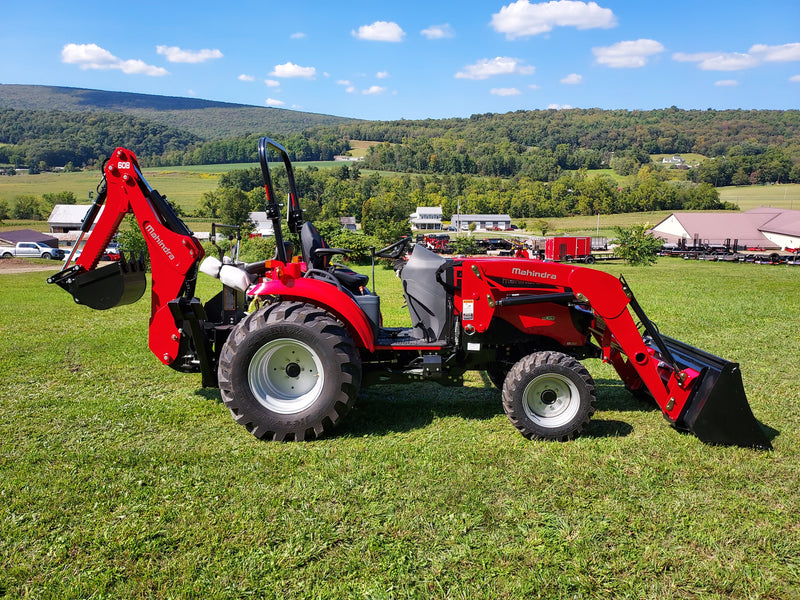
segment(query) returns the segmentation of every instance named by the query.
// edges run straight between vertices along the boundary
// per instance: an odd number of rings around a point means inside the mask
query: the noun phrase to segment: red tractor
[[[311,222],[304,222],[295,186],[292,166],[284,147],[265,137],[258,142],[267,200],[267,212],[275,227],[276,254],[272,259],[246,264],[228,256],[203,258],[204,249],[164,198],[148,185],[132,152],[118,147],[106,165],[98,196],[83,224],[84,235],[94,226],[76,262],[49,279],[71,293],[76,302],[99,310],[133,302],[142,296],[146,283],[142,261],[130,258],[97,269],[98,261],[125,214],[134,214],[148,245],[152,268],[152,306],[148,345],[161,362],[179,371],[201,373],[203,386],[217,386],[234,419],[258,438],[281,441],[314,439],[328,433],[348,414],[362,386],[422,380],[457,386],[467,370],[485,371],[502,393],[503,407],[512,423],[526,438],[568,441],[580,432],[595,411],[597,387],[580,359],[594,356],[612,364],[629,390],[657,404],[669,422],[707,442],[761,448],[772,447],[747,403],[738,365],[660,334],[644,313],[624,280],[594,269],[521,258],[445,258],[416,244],[400,275],[410,318],[409,327],[382,327],[379,297],[368,288],[369,277],[333,263],[331,258],[349,251],[328,247]],[[276,200],[268,160],[268,149],[279,152],[288,175],[287,223],[300,242],[298,257],[282,238],[280,206]],[[194,295],[198,271],[221,280],[222,290],[205,303]],[[410,242],[405,238],[375,253],[374,257],[399,258]]]

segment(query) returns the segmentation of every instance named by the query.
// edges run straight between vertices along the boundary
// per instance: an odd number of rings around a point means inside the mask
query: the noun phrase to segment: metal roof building
[[[690,240],[697,239],[712,244],[737,240],[740,247],[748,247],[766,249],[783,249],[800,247],[800,211],[762,207],[741,213],[735,212],[720,212],[674,213],[650,229],[653,234],[669,243],[677,243],[679,239]]]

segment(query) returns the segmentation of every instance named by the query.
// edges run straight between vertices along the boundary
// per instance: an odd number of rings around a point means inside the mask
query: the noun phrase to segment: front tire
[[[245,318],[231,333],[221,352],[218,373],[222,398],[235,420],[259,439],[282,441],[300,441],[318,438],[333,429],[352,408],[361,383],[361,364],[354,344],[345,327],[326,311],[307,304],[296,302],[282,302],[264,307]]]
[[[512,424],[528,439],[567,441],[577,436],[590,419],[595,409],[596,395],[594,382],[587,370],[575,359],[561,352],[545,351],[530,354],[516,363],[505,380],[502,397],[504,410]]]

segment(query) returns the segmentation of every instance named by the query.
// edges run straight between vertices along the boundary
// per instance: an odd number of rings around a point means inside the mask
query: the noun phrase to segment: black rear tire
[[[505,380],[502,397],[504,410],[512,424],[528,439],[567,441],[577,436],[590,419],[595,410],[596,394],[593,379],[583,365],[575,359],[561,352],[543,351],[530,354],[516,363]]]
[[[318,438],[331,431],[352,408],[361,383],[361,363],[353,341],[343,324],[321,308],[298,302],[282,302],[263,307],[242,320],[231,333],[221,352],[218,371],[222,399],[236,421],[261,440],[300,441]]]

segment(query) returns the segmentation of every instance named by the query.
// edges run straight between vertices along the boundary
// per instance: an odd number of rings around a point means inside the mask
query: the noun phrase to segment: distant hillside
[[[94,90],[51,86],[0,84],[0,108],[49,111],[54,110],[74,112],[97,111],[123,113],[186,131],[205,140],[227,139],[253,133],[269,133],[275,135],[288,135],[316,127],[354,123],[358,120],[327,115],[190,98]]]

